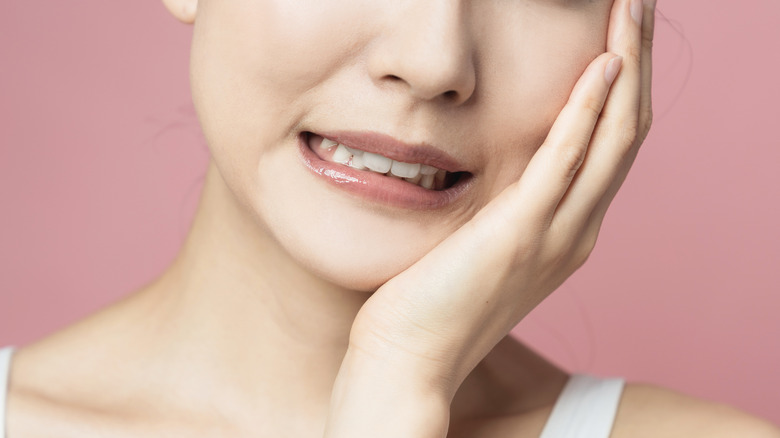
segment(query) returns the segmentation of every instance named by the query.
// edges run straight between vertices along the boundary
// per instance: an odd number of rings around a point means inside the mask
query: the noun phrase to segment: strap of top
[[[547,422],[540,438],[609,438],[625,383],[623,379],[614,378],[610,379],[601,379],[593,376],[580,374],[572,374],[558,399]]]
[[[0,438],[6,438],[6,404],[8,381],[10,373],[10,367],[13,350],[12,345],[4,348],[0,349]]]

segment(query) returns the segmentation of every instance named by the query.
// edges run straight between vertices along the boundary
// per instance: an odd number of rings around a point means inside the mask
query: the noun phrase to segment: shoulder
[[[73,371],[78,366],[61,367],[59,363],[62,358],[48,353],[48,347],[41,349],[40,345],[46,342],[39,343],[19,348],[14,352],[7,389],[6,430],[8,435],[31,438],[57,436],[64,437],[88,437],[99,436],[96,425],[102,424],[96,420],[106,421],[97,414],[98,410],[80,405],[78,401],[79,391],[69,385],[75,380]],[[91,424],[91,429],[85,426]]]
[[[628,383],[625,388],[613,429],[612,438],[643,438],[647,437],[690,438],[702,437],[715,438],[737,437],[742,438],[780,438],[780,429],[768,422],[723,404],[706,401],[685,395],[675,391],[648,384]]]

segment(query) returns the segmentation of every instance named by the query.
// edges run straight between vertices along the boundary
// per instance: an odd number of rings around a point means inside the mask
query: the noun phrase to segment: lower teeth
[[[413,178],[405,178],[394,175],[390,172],[384,173],[375,172],[367,168],[363,167],[362,169],[352,165],[349,163],[341,163],[360,170],[363,170],[382,175],[395,179],[403,180],[412,184],[431,190],[441,190],[444,188],[444,184],[447,177],[447,172],[442,170],[438,171],[436,174],[430,175],[423,175],[419,174]]]
[[[401,180],[403,180],[412,184],[431,190],[440,190],[444,188],[444,183],[447,176],[445,171],[441,171],[441,177],[439,173],[432,175],[419,175],[413,178],[405,178],[394,175],[390,172],[384,173],[385,174],[372,171],[365,167],[357,170],[362,170],[383,175],[390,178]],[[341,163],[347,165],[347,163]],[[355,166],[349,166],[355,168]]]

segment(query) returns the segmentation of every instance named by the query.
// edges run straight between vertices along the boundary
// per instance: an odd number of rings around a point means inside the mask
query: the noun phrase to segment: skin
[[[642,19],[634,21],[629,0],[410,1],[164,0],[166,7],[181,21],[194,24],[191,72],[193,100],[213,157],[194,224],[178,258],[157,280],[121,301],[15,353],[9,392],[8,429],[9,437],[240,436],[537,437],[568,375],[507,336],[508,331],[587,259],[607,209],[651,126],[650,53],[654,5],[638,3]],[[325,185],[301,165],[294,145],[299,131],[328,129],[375,130],[409,142],[428,141],[465,163],[475,176],[474,189],[461,201],[443,209],[411,212],[365,202]],[[777,429],[742,413],[646,385],[629,384],[622,399],[613,436],[715,436],[778,437]],[[620,55],[623,63],[614,85],[605,76],[607,66]]]

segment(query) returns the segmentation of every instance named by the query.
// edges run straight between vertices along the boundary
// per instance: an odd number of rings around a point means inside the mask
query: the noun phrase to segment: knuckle
[[[634,64],[639,65],[640,60],[641,56],[642,48],[639,44],[631,44],[626,47],[624,56],[632,61]]]
[[[575,267],[578,268],[585,264],[594,250],[598,237],[598,227],[594,230],[588,230],[584,233],[574,251],[573,260]]]
[[[643,50],[650,51],[652,51],[654,43],[653,40],[652,30],[650,30],[650,34],[646,30],[643,36],[642,42],[642,46]]]
[[[649,133],[652,126],[653,120],[653,112],[651,108],[645,110],[640,118],[640,138],[642,141],[646,138]]]
[[[549,245],[551,250],[548,256],[548,261],[555,270],[572,273],[581,267],[589,258],[595,246],[597,236],[590,232],[589,227],[585,230],[578,230],[577,227],[572,228],[572,224],[562,221],[558,226],[550,230],[554,237]]]
[[[587,95],[583,100],[581,104],[582,111],[585,111],[589,119],[593,121],[597,120],[602,111],[603,107],[603,101],[599,96]]]
[[[633,144],[639,135],[639,122],[638,117],[627,117],[619,123],[621,136],[620,138],[621,142],[627,146]]]
[[[652,108],[649,104],[643,113],[642,118],[641,116],[643,126],[645,126],[649,129],[651,127],[654,120],[654,112]]]
[[[613,119],[606,121],[600,127],[597,142],[605,141],[614,146],[616,152],[626,156],[633,146],[640,138],[639,120],[635,118],[624,117],[617,120]]]
[[[585,156],[585,149],[580,142],[573,142],[559,148],[558,159],[563,167],[568,170],[566,176],[569,181],[574,175],[580,167],[584,160]]]

